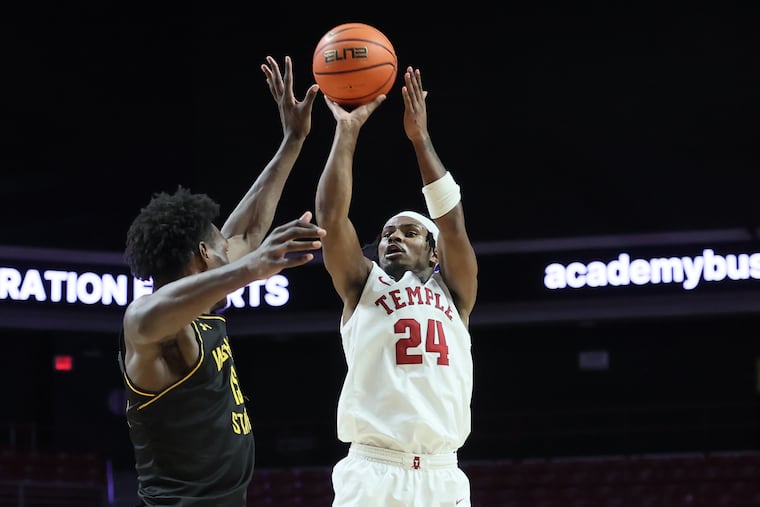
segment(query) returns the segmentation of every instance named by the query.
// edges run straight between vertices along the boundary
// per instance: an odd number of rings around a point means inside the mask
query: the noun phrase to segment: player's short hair
[[[141,280],[156,279],[164,279],[178,276],[196,252],[201,241],[208,241],[212,240],[213,222],[219,215],[220,206],[206,194],[194,193],[180,185],[172,195],[165,192],[155,193],[148,204],[141,210],[128,229],[124,257],[133,275]]]

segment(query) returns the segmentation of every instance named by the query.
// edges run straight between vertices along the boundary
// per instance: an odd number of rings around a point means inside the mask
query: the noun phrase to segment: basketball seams
[[[357,105],[369,102],[382,93],[389,93],[398,74],[398,60],[395,49],[387,36],[373,26],[360,23],[347,23],[335,27],[323,35],[313,52],[312,70],[314,77],[325,95],[336,102],[347,105]]]
[[[348,23],[350,24],[340,25],[334,28],[322,37],[329,41],[342,40],[339,37],[353,30],[358,30],[366,32],[371,32],[373,36],[378,39],[383,40],[389,45],[391,45],[390,41],[386,35],[378,29],[370,25],[359,23]]]
[[[343,97],[338,97],[331,99],[334,100],[338,99],[345,100],[347,104],[360,104],[366,99],[370,97],[374,98],[376,92],[374,91],[361,96]],[[388,84],[387,80],[384,86]]]
[[[395,70],[396,66],[388,62],[387,63],[375,64],[369,66],[335,71],[324,71],[314,72],[314,74],[321,76],[337,75],[344,74],[349,74],[369,70],[371,70],[386,66],[390,66]]]
[[[317,48],[314,53],[316,55],[323,51],[325,47],[330,46],[334,46],[338,43],[358,42],[365,43],[369,45],[377,46],[385,51],[395,59],[395,50],[390,43],[384,45],[379,42],[374,40],[362,39],[342,39],[337,41],[332,40],[318,47]]]

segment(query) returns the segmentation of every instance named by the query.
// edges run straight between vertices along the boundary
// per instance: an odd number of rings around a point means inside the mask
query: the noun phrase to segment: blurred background
[[[480,260],[480,293],[471,328],[475,366],[472,436],[458,454],[465,465],[667,456],[753,455],[760,450],[760,221],[757,125],[759,77],[757,11],[569,13],[558,9],[510,9],[499,14],[473,3],[434,11],[318,8],[269,13],[241,5],[152,6],[143,10],[103,2],[18,10],[2,21],[7,50],[3,60],[2,171],[0,178],[0,326],[7,342],[0,366],[5,393],[0,426],[0,448],[16,458],[22,453],[88,455],[107,465],[108,503],[131,505],[133,461],[122,409],[124,396],[115,351],[123,304],[92,296],[96,284],[128,272],[120,259],[128,224],[156,191],[173,191],[180,184],[213,197],[227,214],[275,152],[282,137],[278,114],[260,67],[266,56],[294,58],[295,94],[300,99],[313,81],[311,63],[314,46],[329,28],[348,21],[367,22],[382,30],[394,44],[401,69],[395,86],[364,128],[355,159],[355,190],[351,216],[363,241],[372,241],[387,217],[404,208],[424,209],[415,157],[402,126],[401,72],[409,65],[420,68],[428,95],[429,129],[440,156],[460,184],[470,236]],[[329,469],[347,450],[335,437],[335,409],[345,367],[338,334],[339,302],[319,261],[288,273],[290,300],[283,306],[262,304],[230,309],[229,332],[250,404],[259,470]],[[314,207],[314,191],[332,140],[334,121],[320,96],[314,106],[312,130],[284,192],[274,224],[287,221]],[[748,495],[760,504],[760,464],[742,482]],[[47,270],[61,273],[62,300],[56,302],[50,280],[34,276]],[[669,505],[705,505],[691,489]],[[544,279],[551,265],[560,272],[561,288]],[[505,496],[474,505],[513,505]],[[9,479],[13,464],[0,470]]]

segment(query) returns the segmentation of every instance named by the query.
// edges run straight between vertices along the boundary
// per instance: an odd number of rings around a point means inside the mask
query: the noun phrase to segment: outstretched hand
[[[401,87],[405,107],[404,114],[404,129],[407,136],[411,141],[424,139],[428,136],[426,102],[427,91],[423,90],[420,70],[408,66],[404,76],[405,85]]]
[[[369,117],[379,106],[386,98],[386,94],[381,94],[369,103],[358,106],[349,111],[339,104],[331,100],[325,95],[325,101],[339,125],[343,127],[353,127],[358,131],[363,125]]]
[[[311,127],[311,115],[313,104],[319,90],[319,85],[313,84],[309,87],[302,102],[295,98],[293,90],[293,78],[292,61],[289,56],[285,56],[285,73],[281,74],[279,66],[273,57],[267,55],[266,59],[268,64],[262,64],[260,69],[264,72],[271,93],[278,105],[284,134],[292,133],[299,138],[303,139],[309,134]]]
[[[287,268],[299,266],[305,264],[314,258],[313,251],[320,249],[322,245],[321,238],[327,234],[326,230],[311,222],[313,212],[307,211],[299,218],[274,228],[257,249],[252,252],[246,257],[251,269],[255,271],[258,279],[265,279]]]

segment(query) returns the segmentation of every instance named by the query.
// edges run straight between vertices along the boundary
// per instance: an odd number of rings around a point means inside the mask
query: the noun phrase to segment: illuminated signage
[[[659,284],[678,284],[686,290],[694,290],[701,281],[714,282],[752,280],[760,279],[760,253],[742,254],[729,253],[724,255],[716,254],[713,249],[705,248],[699,256],[639,258],[632,259],[630,253],[620,253],[615,259],[608,262],[602,261],[575,261],[565,265],[561,263],[552,263],[545,267],[544,287],[555,290],[570,288]]]
[[[42,270],[34,268],[20,269],[16,267],[0,266],[0,300],[96,305],[125,307],[133,300],[152,292],[152,282],[143,281],[127,275],[108,272],[77,271],[49,269]],[[279,274],[262,281],[256,281],[228,295],[228,307],[243,308],[256,308],[263,305],[279,307],[285,305],[289,301],[288,280],[284,275]]]
[[[470,320],[471,326],[562,320],[574,320],[752,312],[760,312],[760,241],[752,230],[724,230],[631,235],[483,242],[474,244],[480,268],[478,300]],[[120,254],[0,246],[0,327],[118,332],[125,307],[133,300],[152,291],[151,284],[132,278]],[[312,262],[253,283],[228,295],[226,313],[238,334],[249,334],[338,332],[342,304],[319,257]]]
[[[135,299],[152,292],[152,282],[139,280],[131,275],[121,256],[114,253],[0,246],[0,327],[18,328],[105,331],[118,332],[125,307]],[[263,321],[261,315],[272,311],[272,317],[282,318],[285,308],[297,310],[308,306],[313,299],[304,284],[323,271],[321,264],[315,263],[315,267],[311,268],[312,274],[299,279],[298,297],[294,299],[290,272],[282,272],[263,280],[255,281],[229,294],[224,314],[233,315],[241,329],[265,330],[276,324],[274,320]],[[323,297],[315,301],[331,301]],[[321,280],[312,282],[323,284]]]

